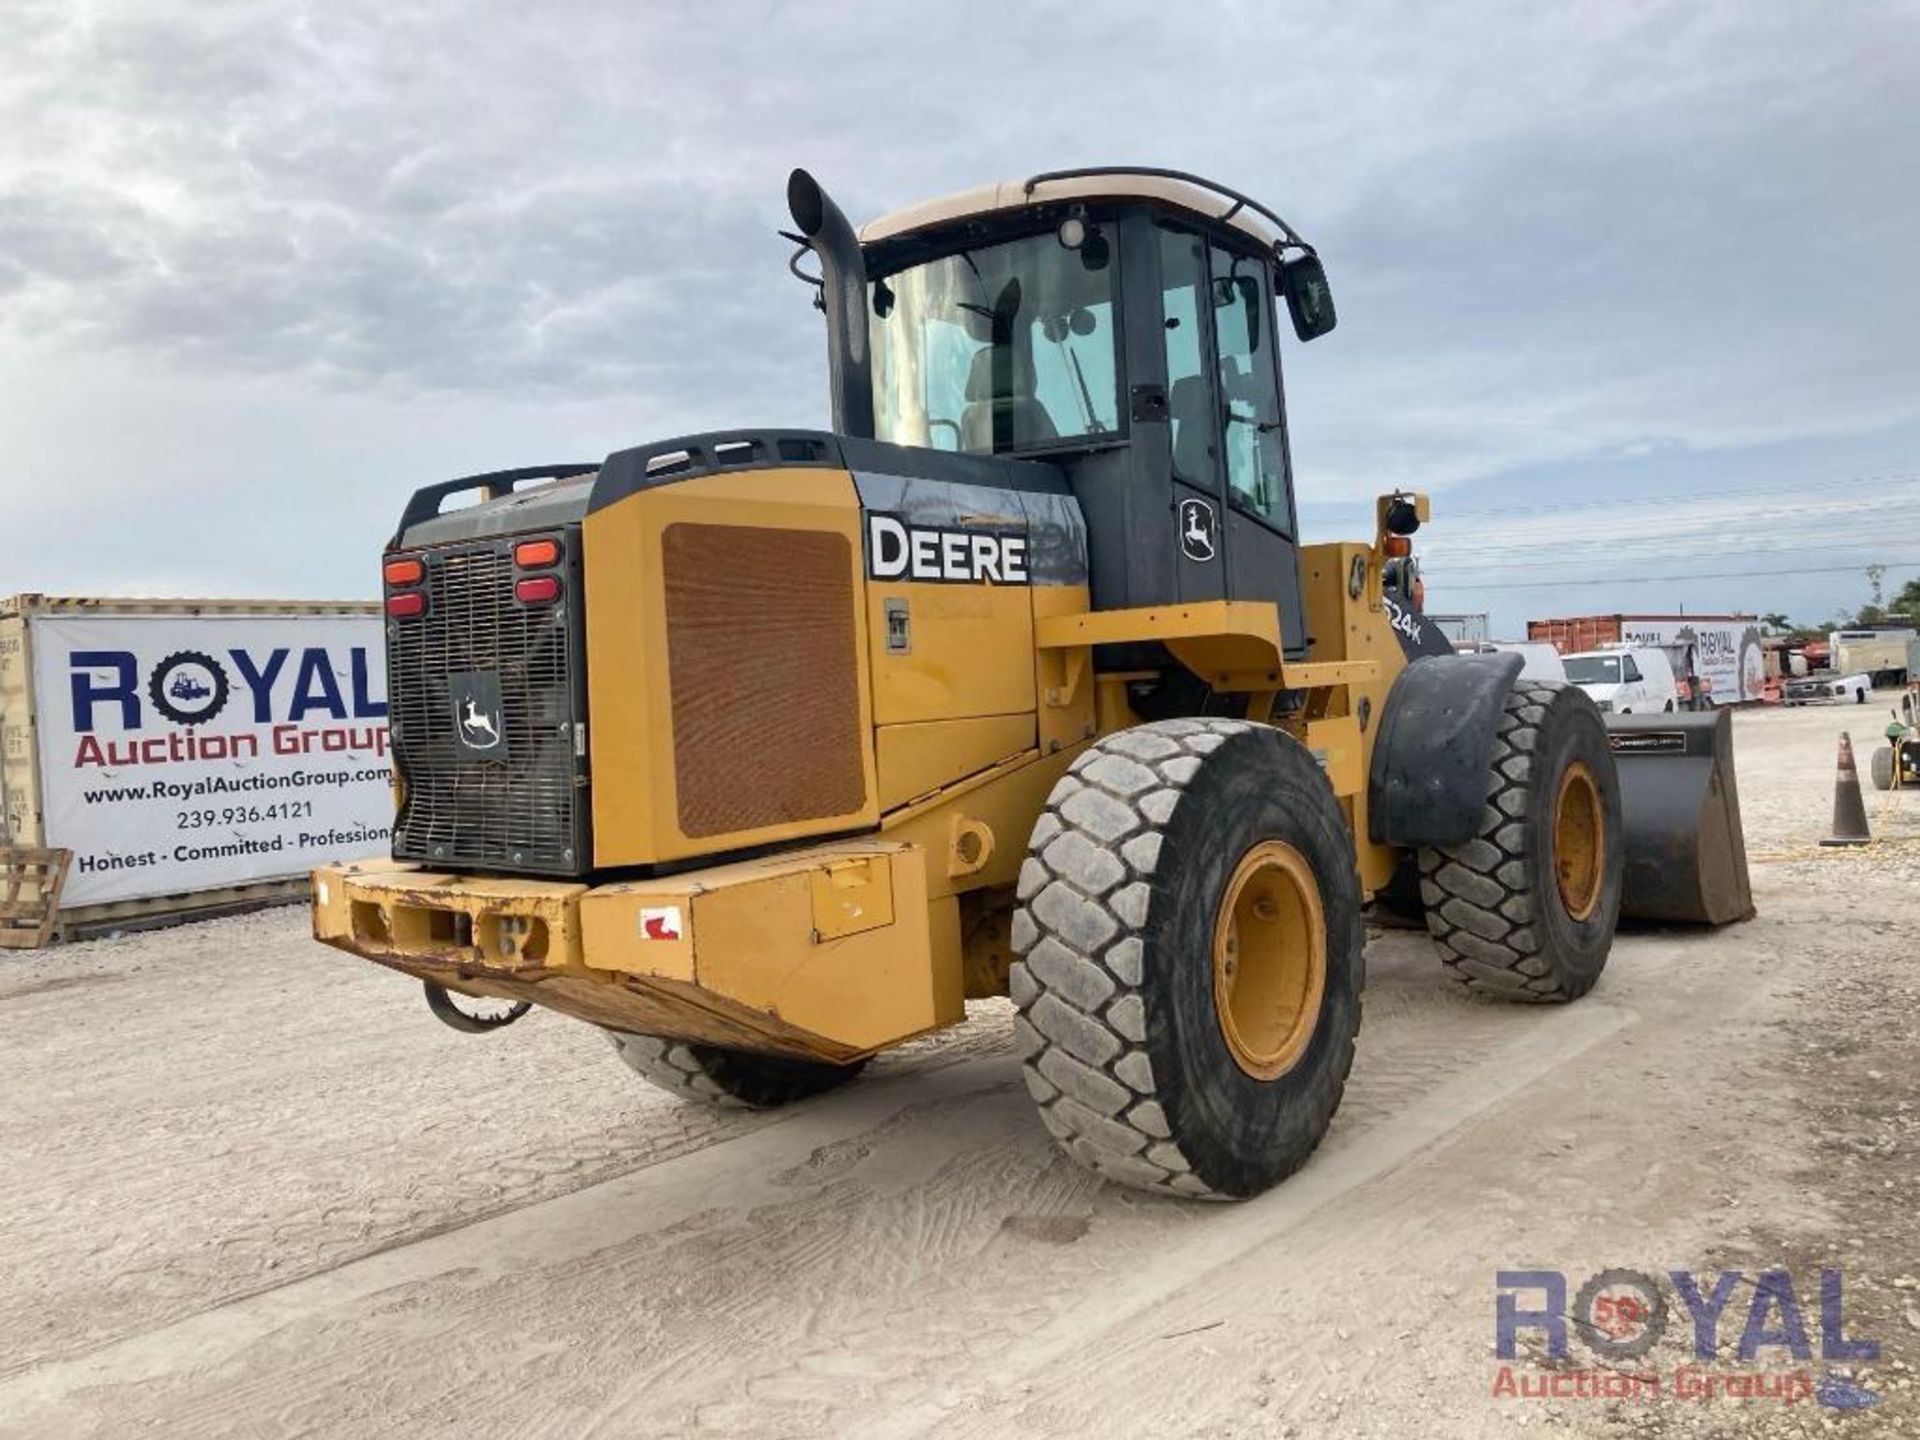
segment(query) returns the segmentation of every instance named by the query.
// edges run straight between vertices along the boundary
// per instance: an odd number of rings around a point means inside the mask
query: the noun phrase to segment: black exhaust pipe
[[[870,345],[867,316],[867,285],[864,259],[854,231],[841,210],[807,171],[795,168],[788,180],[788,205],[796,226],[819,258],[822,271],[824,309],[827,319],[833,427],[837,434],[872,439],[874,431]]]

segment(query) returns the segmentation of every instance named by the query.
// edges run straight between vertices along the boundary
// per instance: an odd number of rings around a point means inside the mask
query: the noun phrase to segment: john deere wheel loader
[[[1419,625],[1381,587],[1430,507],[1421,495],[1387,495],[1364,543],[1300,543],[1278,356],[1280,315],[1303,342],[1335,326],[1325,273],[1312,248],[1273,211],[1223,186],[1175,171],[1115,168],[1054,172],[936,200],[854,230],[810,175],[794,172],[787,198],[829,338],[833,431],[743,429],[660,441],[587,463],[466,477],[415,494],[385,557],[391,720],[399,800],[391,860],[315,872],[317,938],[425,981],[437,1014],[482,1029],[539,1004],[604,1028],[629,1066],[679,1096],[720,1104],[775,1105],[847,1082],[873,1053],[962,1019],[967,998],[1011,995],[1027,1085],[1047,1127],[1072,1157],[1116,1181],[1182,1196],[1248,1197],[1302,1165],[1338,1107],[1361,1017],[1363,902],[1409,876],[1444,965],[1470,988],[1519,1001],[1568,1001],[1591,989],[1606,962],[1623,891],[1621,794],[1602,716],[1577,688],[1518,681],[1519,656],[1417,656]]]

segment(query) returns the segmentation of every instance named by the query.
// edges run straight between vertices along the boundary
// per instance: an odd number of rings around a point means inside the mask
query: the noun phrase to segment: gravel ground
[[[1863,763],[1886,715],[1884,708],[1741,713],[1735,731],[1759,919],[1718,933],[1643,929],[1622,935],[1600,986],[1577,1006],[1538,1010],[1479,1001],[1448,983],[1423,936],[1374,935],[1359,1061],[1331,1136],[1304,1172],[1259,1201],[1224,1208],[1157,1200],[1104,1186],[1054,1153],[1019,1083],[1003,1002],[977,1007],[968,1024],[885,1057],[851,1089],[770,1116],[709,1112],[644,1088],[589,1028],[540,1013],[498,1036],[460,1037],[429,1019],[414,985],[311,943],[297,909],[111,939],[0,961],[0,1194],[9,1263],[0,1284],[0,1434],[41,1436],[277,1435],[1484,1435],[1542,1427],[1571,1434],[1920,1436],[1920,1227],[1913,1192],[1920,1144],[1920,796],[1867,794],[1877,842],[1856,852],[1819,849],[1831,813],[1835,734],[1851,725]],[[1505,1397],[1495,1348],[1495,1273],[1511,1270],[1741,1272],[1727,1314],[1744,1318],[1763,1271],[1789,1271],[1812,1333],[1808,1363],[1775,1346],[1742,1363],[1732,1318],[1707,1376],[1758,1372],[1871,1392],[1871,1408],[1661,1394],[1614,1399]],[[1877,1360],[1821,1359],[1820,1268],[1844,1272],[1846,1334],[1880,1342]],[[1611,1373],[1670,1377],[1690,1360],[1691,1325],[1680,1316],[1653,1351]],[[1512,1371],[1574,1379],[1593,1362],[1575,1339],[1570,1363],[1525,1349]]]

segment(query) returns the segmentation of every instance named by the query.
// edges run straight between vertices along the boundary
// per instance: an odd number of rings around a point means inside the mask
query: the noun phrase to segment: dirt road
[[[1624,934],[1595,994],[1567,1009],[1521,1010],[1456,994],[1420,935],[1375,935],[1359,1062],[1332,1135],[1306,1171],[1259,1201],[1228,1207],[1165,1203],[1103,1186],[1054,1153],[1021,1088],[1002,1005],[980,1007],[966,1026],[883,1059],[852,1089],[775,1115],[714,1115],[646,1089],[591,1029],[538,1013],[502,1035],[463,1038],[433,1022],[410,983],[312,945],[296,910],[98,942],[0,962],[0,1195],[8,1261],[0,1286],[0,1433],[31,1436],[431,1434],[501,1436],[1483,1435],[1544,1426],[1574,1434],[1920,1435],[1920,1225],[1914,1201],[1920,1106],[1920,797],[1868,797],[1884,843],[1869,852],[1822,852],[1838,728],[1866,746],[1880,709],[1741,714],[1737,746],[1761,919],[1719,934]],[[1629,1373],[1666,1378],[1662,1393],[1610,1398],[1499,1395],[1503,1377],[1545,1376],[1537,1334],[1510,1366],[1494,1353],[1497,1271],[1561,1270],[1571,1285],[1604,1268],[1740,1272],[1711,1373],[1804,1376],[1866,1409],[1673,1393],[1695,1336],[1684,1315]],[[1733,1353],[1760,1271],[1787,1270],[1812,1337],[1810,1364],[1777,1345],[1745,1363]],[[1820,1358],[1820,1268],[1841,1272],[1846,1336],[1879,1341],[1877,1361]],[[1594,1362],[1574,1339],[1569,1377]]]

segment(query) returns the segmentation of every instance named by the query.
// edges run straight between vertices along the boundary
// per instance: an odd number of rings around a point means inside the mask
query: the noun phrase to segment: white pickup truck
[[[1872,693],[1872,676],[1864,671],[1839,677],[1831,673],[1819,674],[1788,682],[1783,693],[1784,704],[1790,706],[1812,703],[1868,703]]]

